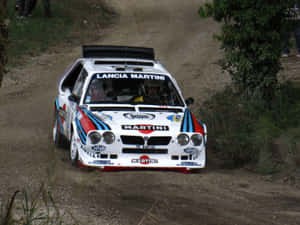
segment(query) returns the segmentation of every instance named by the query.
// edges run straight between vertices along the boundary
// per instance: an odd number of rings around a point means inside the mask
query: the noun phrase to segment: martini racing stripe
[[[193,120],[192,122],[191,112],[188,110],[189,113],[188,114],[189,128],[189,132],[195,132],[194,125]]]
[[[191,112],[191,116],[193,120],[194,124],[195,130],[194,132],[201,133],[203,136],[204,134],[204,130],[203,123],[197,120],[193,114]]]
[[[187,109],[186,108],[184,115],[183,121],[181,125],[181,132],[194,132],[201,133],[202,135],[204,134],[204,130],[203,126],[199,123],[191,112]]]
[[[184,115],[183,123],[182,124],[181,128],[181,132],[194,132],[193,120],[192,122],[192,120],[190,111],[187,109],[186,108]]]
[[[59,103],[58,96],[55,101],[56,105],[56,109],[58,112],[59,108]]]
[[[58,96],[55,101],[56,109],[56,113],[59,129],[60,133],[64,133],[64,127],[63,129],[62,119],[60,115],[59,114],[59,103]]]
[[[85,109],[83,109],[84,112],[88,117],[94,124],[97,128],[99,130],[111,130],[111,129],[107,124],[102,121],[91,112],[89,110]]]
[[[84,130],[81,125],[80,120],[79,122],[78,118],[76,118],[75,121],[77,129],[77,132],[80,138],[82,143],[85,144],[86,144],[86,134]]]

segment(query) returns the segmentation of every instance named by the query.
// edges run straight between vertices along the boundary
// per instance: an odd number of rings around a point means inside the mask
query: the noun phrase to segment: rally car
[[[58,86],[58,95],[54,102],[55,118],[53,133],[53,139],[56,146],[61,146],[68,140],[70,151],[70,159],[73,164],[85,167],[93,167],[103,170],[114,170],[140,168],[170,169],[188,171],[206,167],[206,144],[207,134],[206,125],[196,119],[187,106],[193,103],[192,97],[185,100],[175,80],[171,75],[155,58],[153,48],[119,46],[82,46],[83,56],[75,61],[60,79]]]

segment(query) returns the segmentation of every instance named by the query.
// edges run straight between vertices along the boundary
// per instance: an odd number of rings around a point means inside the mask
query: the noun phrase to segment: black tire
[[[65,147],[66,143],[65,138],[59,131],[57,126],[58,122],[57,118],[56,117],[53,129],[53,140],[56,147]]]
[[[78,153],[77,146],[75,142],[75,137],[73,131],[72,133],[70,147],[70,159],[73,166],[78,167]]]

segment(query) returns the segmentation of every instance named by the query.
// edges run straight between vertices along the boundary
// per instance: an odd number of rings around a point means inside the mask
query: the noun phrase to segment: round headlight
[[[202,139],[203,141],[202,136],[203,135],[198,134],[194,134],[191,136],[191,140],[194,146],[200,146],[202,143]]]
[[[183,146],[183,145],[187,145],[189,142],[189,136],[185,134],[180,134],[180,136],[179,134],[177,138],[178,144],[179,144]]]
[[[108,144],[112,144],[115,140],[115,135],[111,132],[106,132],[104,133],[103,134],[103,138],[105,143]]]
[[[96,144],[100,142],[101,138],[100,132],[99,134],[97,131],[93,131],[91,132],[90,132],[88,136],[91,144]]]

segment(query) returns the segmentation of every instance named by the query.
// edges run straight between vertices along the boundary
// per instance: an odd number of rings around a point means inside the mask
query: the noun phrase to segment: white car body
[[[175,80],[171,75],[159,62],[154,59],[154,49],[112,46],[84,46],[84,57],[76,60],[63,76],[58,84],[58,95],[55,101],[55,124],[53,130],[54,142],[61,146],[63,137],[70,142],[70,156],[73,163],[88,167],[93,167],[105,170],[113,170],[139,168],[149,168],[181,170],[185,172],[195,169],[205,168],[206,162],[206,125],[198,121],[190,111]],[[146,84],[155,80],[161,80],[169,85],[171,91],[175,91],[176,98],[171,105],[166,104],[160,105],[156,102],[144,104],[143,100],[132,103],[100,102],[90,103],[89,89],[94,80],[98,81],[120,83],[131,82],[138,82],[137,78]],[[103,54],[103,49],[109,52],[113,50],[113,54]],[[125,96],[114,96],[116,100]],[[120,90],[112,90],[113,95]],[[175,100],[181,103],[176,105]],[[119,54],[121,53],[129,53],[133,54]],[[134,99],[142,99],[138,97]]]

